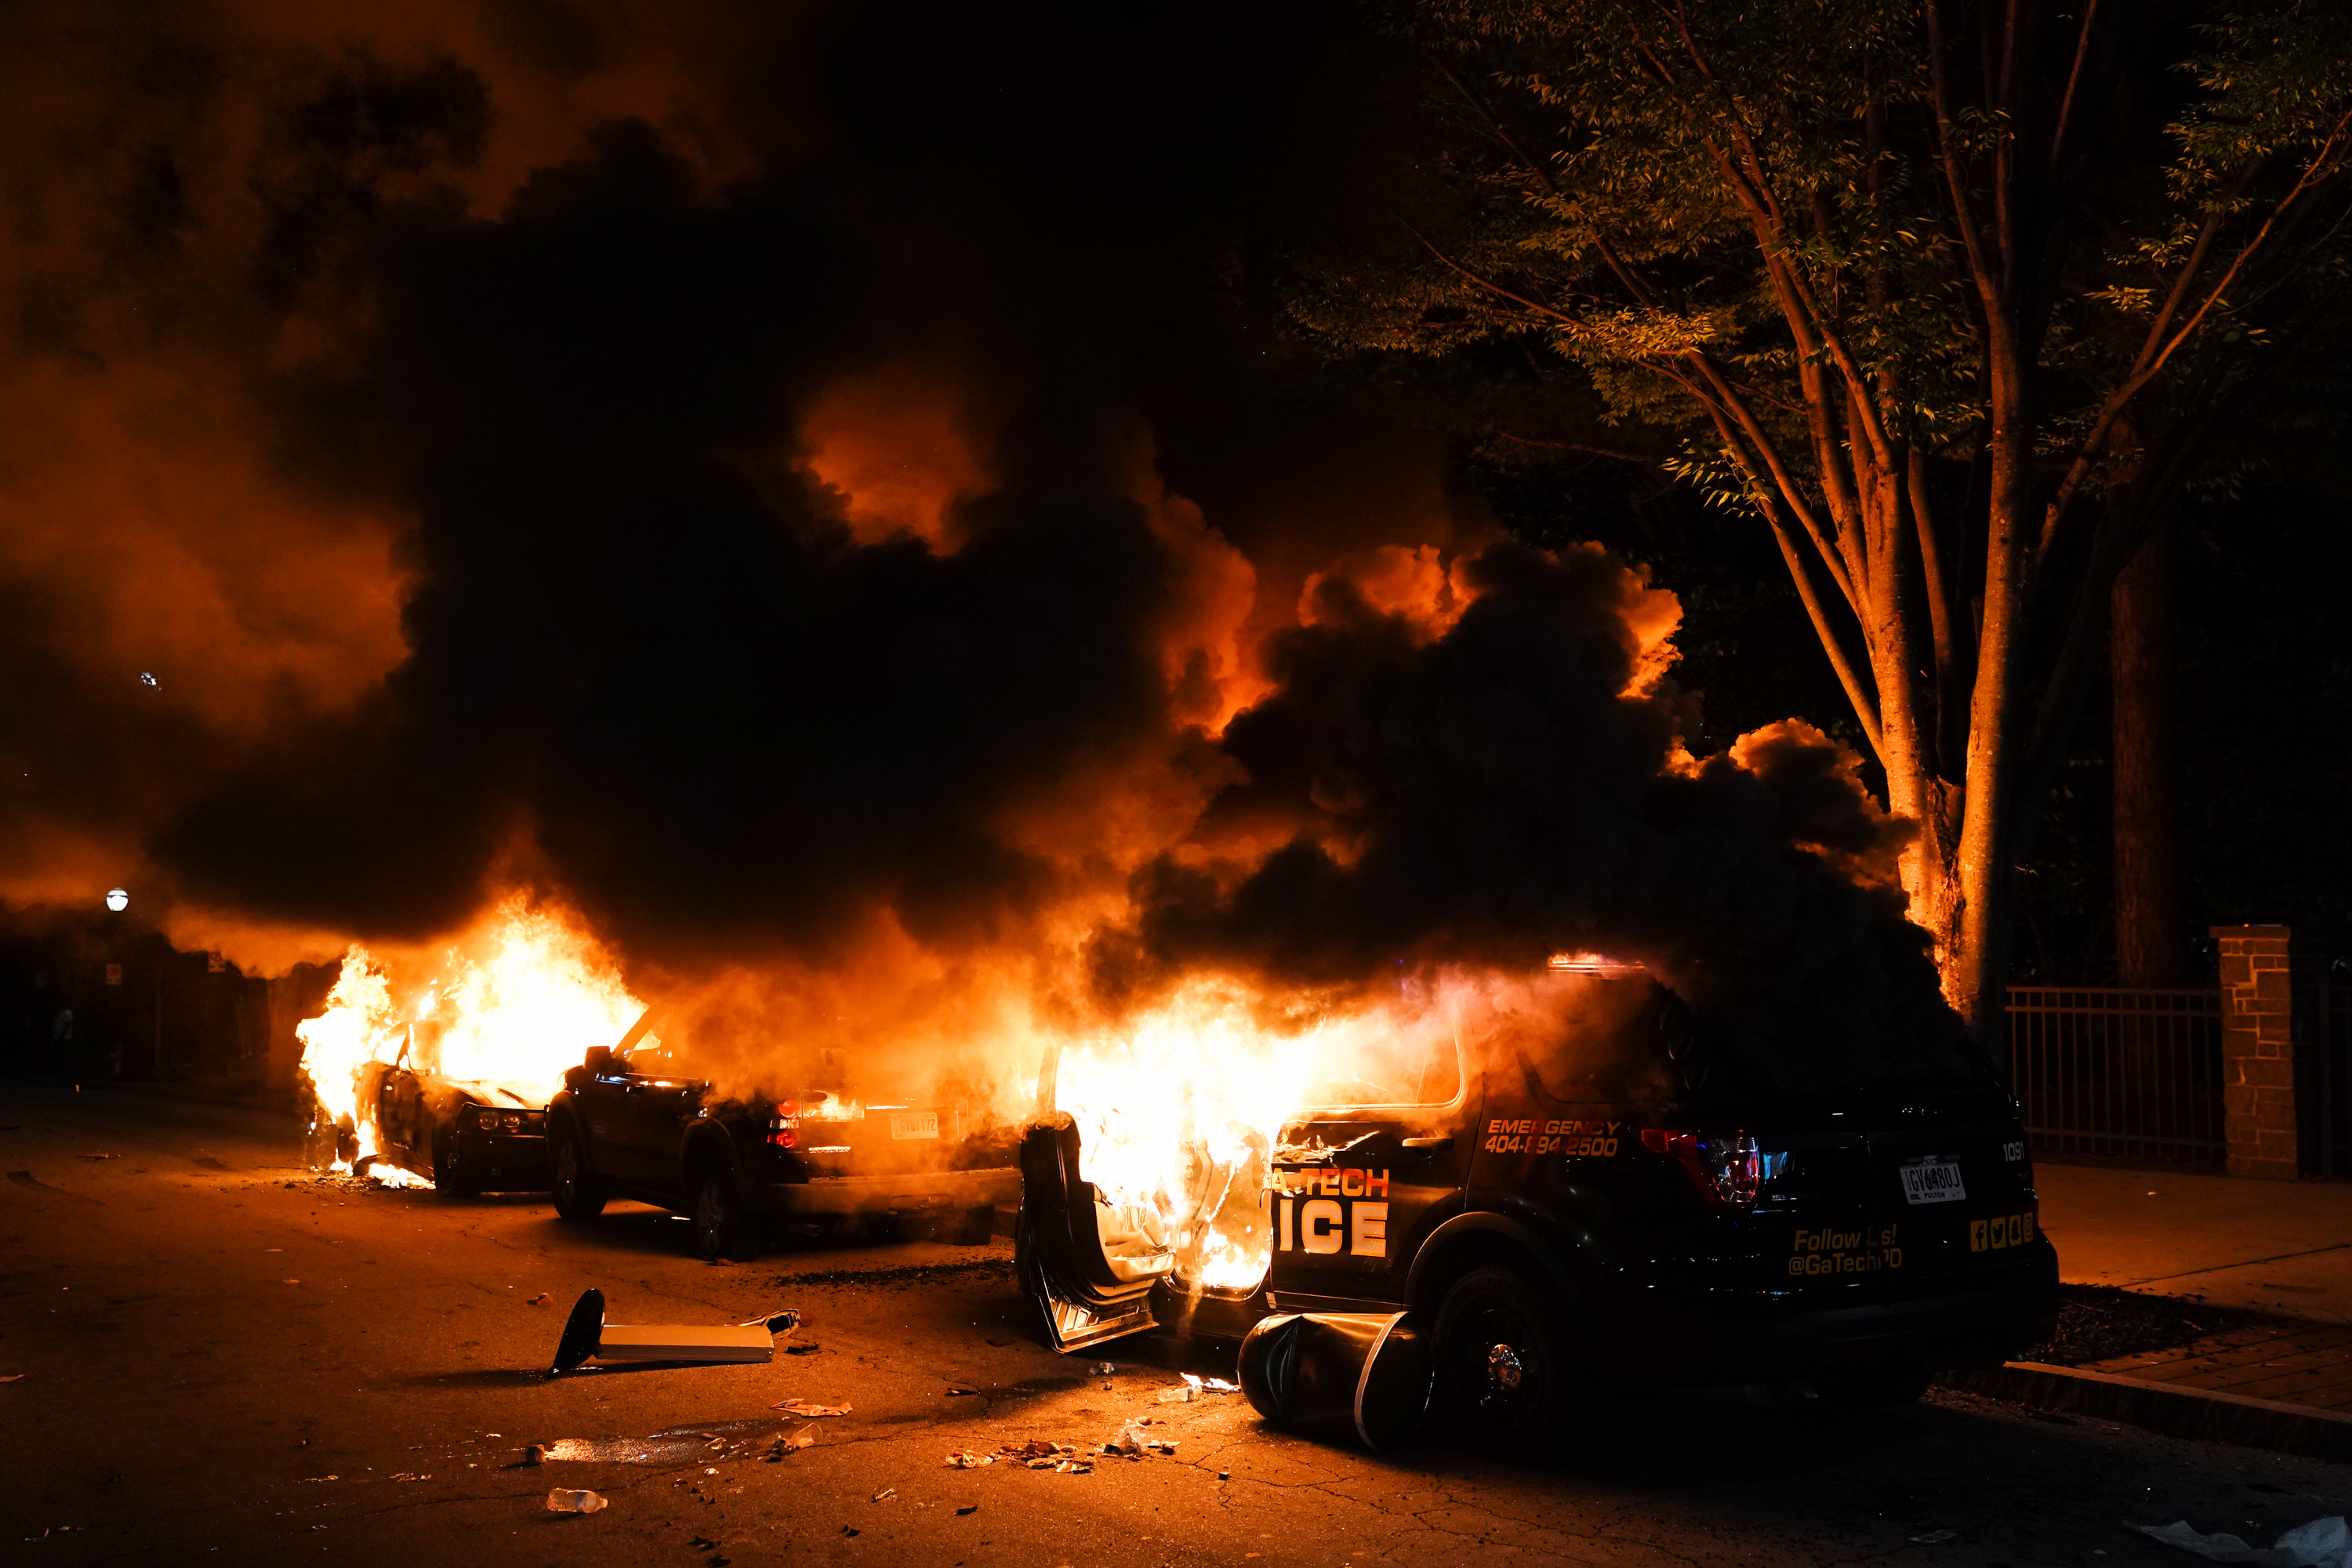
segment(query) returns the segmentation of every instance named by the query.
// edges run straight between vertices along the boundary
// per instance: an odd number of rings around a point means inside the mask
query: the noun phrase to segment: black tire
[[[454,1126],[435,1131],[433,1145],[435,1187],[440,1196],[453,1201],[478,1198],[483,1188],[472,1166],[464,1160],[457,1130]]]
[[[553,1137],[552,1163],[552,1199],[559,1217],[574,1224],[591,1221],[602,1213],[610,1196],[604,1183],[597,1178],[588,1162],[586,1149],[573,1123],[567,1118],[556,1121]]]
[[[756,1256],[755,1229],[745,1214],[732,1173],[715,1158],[701,1164],[693,1185],[692,1232],[696,1254],[707,1260],[749,1261]]]
[[[1441,1305],[1436,1322],[1436,1402],[1442,1416],[1462,1446],[1491,1458],[1522,1459],[1547,1458],[1569,1447],[1590,1411],[1592,1381],[1564,1314],[1547,1295],[1518,1271],[1502,1266],[1475,1268],[1454,1285]]]

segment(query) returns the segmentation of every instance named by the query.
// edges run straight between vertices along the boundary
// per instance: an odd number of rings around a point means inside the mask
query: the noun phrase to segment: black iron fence
[[[2137,1160],[2220,1163],[2226,1156],[2222,1093],[2221,998],[2219,991],[2021,986],[2010,989],[2007,1012],[2011,1079],[2034,1147],[2040,1152]],[[2341,1037],[2352,1046],[2352,995],[2346,995]],[[2352,1092],[2352,1071],[2336,1077],[2336,1092]],[[2352,1126],[2347,1126],[2347,1156],[2352,1158]]]
[[[2309,1002],[2318,1103],[2316,1121],[2319,1174],[2327,1175],[2352,1174],[2352,976],[2329,972],[2315,978]]]

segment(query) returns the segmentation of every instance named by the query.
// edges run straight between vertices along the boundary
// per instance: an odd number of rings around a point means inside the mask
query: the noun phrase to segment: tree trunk
[[[2109,646],[2113,698],[2112,751],[2114,905],[2117,984],[2129,987],[2169,987],[2180,984],[2182,962],[2178,878],[2172,717],[2173,663],[2168,529],[2161,521],[2117,580],[2112,594]]]

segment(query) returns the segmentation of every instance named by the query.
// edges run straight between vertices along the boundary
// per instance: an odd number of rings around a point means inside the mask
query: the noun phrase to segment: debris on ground
[[[774,1352],[773,1335],[797,1324],[797,1313],[783,1311],[732,1325],[628,1325],[606,1321],[603,1292],[593,1288],[583,1292],[570,1314],[560,1339],[551,1373],[569,1373],[588,1360],[748,1364],[772,1362]]]
[[[946,1393],[949,1397],[976,1395],[982,1392],[975,1388],[958,1385],[949,1387]]]
[[[982,1456],[968,1449],[957,1451],[947,1456],[945,1462],[947,1467],[963,1469],[976,1469],[992,1462],[994,1456]]]
[[[803,1400],[787,1400],[771,1407],[802,1417],[825,1417],[845,1416],[851,1413],[853,1406],[846,1405],[835,1406]]]
[[[543,1307],[554,1304],[555,1299],[551,1292],[542,1291],[538,1295],[527,1300],[526,1304],[535,1307]]]
[[[1959,1531],[1949,1529],[1942,1529],[1909,1538],[1911,1543],[1929,1545],[1942,1543],[1958,1538]]]
[[[1151,1441],[1139,1428],[1139,1424],[1130,1422],[1124,1426],[1117,1436],[1103,1444],[1102,1452],[1139,1459]]]
[[[784,1345],[785,1353],[792,1355],[803,1355],[819,1352],[821,1346],[817,1342],[791,1342]]]
[[[889,1500],[897,1496],[897,1489],[893,1487],[886,1487],[873,1493],[870,1501],[880,1502]]]
[[[803,1426],[796,1433],[779,1436],[773,1439],[766,1458],[769,1462],[779,1462],[790,1452],[814,1446],[816,1429],[813,1423]]]
[[[1190,1402],[1196,1397],[1198,1391],[1194,1384],[1187,1384],[1158,1390],[1157,1400],[1160,1403],[1176,1403]]]
[[[955,1511],[959,1517],[967,1516],[977,1512],[980,1505],[976,1502],[969,1505],[958,1507]]]
[[[600,1510],[608,1506],[608,1500],[594,1490],[555,1489],[549,1492],[546,1502],[547,1510],[557,1513],[587,1514]]]
[[[1115,1373],[1116,1368],[1114,1363],[1108,1362],[1101,1362],[1094,1364],[1091,1370],[1094,1375],[1102,1376],[1109,1376]]]
[[[547,1462],[550,1451],[548,1446],[543,1444],[531,1444],[525,1449],[522,1462],[526,1466],[538,1466]]]
[[[23,1380],[26,1374],[13,1374],[0,1375],[0,1384],[6,1384]]]
[[[2251,1564],[2260,1568],[2336,1568],[2352,1550],[2352,1531],[2342,1515],[2314,1520],[2282,1533],[2269,1549],[2253,1548],[2238,1536],[2224,1533],[2200,1534],[2183,1520],[2166,1526],[2132,1526],[2151,1539],[2218,1563]]]

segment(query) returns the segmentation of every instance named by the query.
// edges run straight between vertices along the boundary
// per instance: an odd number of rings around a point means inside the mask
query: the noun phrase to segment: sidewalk
[[[2168,1433],[2343,1461],[2352,1460],[2352,1183],[2295,1183],[2041,1163],[2036,1171],[2042,1226],[2057,1250],[2063,1283],[2111,1287],[2277,1315],[2181,1344],[2071,1366],[2021,1363],[1946,1375],[1951,1385],[2052,1411],[2119,1421]]]
[[[2289,1315],[2323,1323],[2352,1324],[2352,1183],[2284,1182],[2036,1162],[2042,1226],[2057,1250],[2063,1282],[2115,1286]]]

